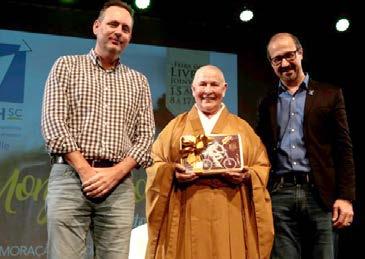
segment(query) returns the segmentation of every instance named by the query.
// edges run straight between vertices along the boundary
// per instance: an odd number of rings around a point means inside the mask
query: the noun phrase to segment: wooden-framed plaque
[[[229,171],[241,171],[244,166],[241,138],[239,134],[212,134],[210,135],[198,135],[200,136],[185,135],[180,138],[180,153],[182,154],[181,163],[187,170],[200,174],[212,174],[221,173]]]

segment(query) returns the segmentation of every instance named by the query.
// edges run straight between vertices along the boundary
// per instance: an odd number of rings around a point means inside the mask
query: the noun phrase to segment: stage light
[[[150,4],[150,0],[136,0],[135,3],[135,5],[137,8],[143,10],[141,9],[146,9],[148,8]]]
[[[336,27],[337,31],[342,32],[346,31],[349,27],[350,25],[350,21],[348,19],[344,18],[337,20]]]
[[[70,5],[74,4],[79,0],[58,0],[59,2],[60,3],[66,5]]]
[[[246,9],[240,13],[240,20],[244,22],[246,22],[250,21],[253,17],[254,15],[252,11],[248,9]]]

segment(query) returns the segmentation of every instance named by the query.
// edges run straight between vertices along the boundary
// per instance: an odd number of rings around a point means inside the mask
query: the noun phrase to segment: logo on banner
[[[0,43],[0,101],[4,102],[17,103],[24,103],[24,93],[25,75],[26,53],[31,50],[24,40],[24,44],[8,44]]]
[[[168,62],[167,62],[166,85],[167,86],[166,93],[166,107],[172,114],[177,115],[190,109],[195,102],[191,92],[191,86],[196,70],[203,64],[209,64],[209,57],[208,52],[191,50],[168,48],[167,55]]]
[[[23,111],[21,108],[13,107],[0,107],[0,122],[1,120],[14,121],[18,121],[23,119]]]

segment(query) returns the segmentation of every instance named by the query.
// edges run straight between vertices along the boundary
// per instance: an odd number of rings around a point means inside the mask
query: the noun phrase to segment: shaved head
[[[201,67],[196,71],[192,85],[192,93],[194,97],[197,106],[199,110],[209,117],[217,113],[222,106],[221,106],[227,87],[223,73],[218,67],[211,65],[206,65]]]
[[[193,84],[197,82],[202,75],[208,73],[214,73],[216,74],[216,78],[222,83],[225,83],[225,79],[223,73],[220,68],[216,67],[218,66],[210,65],[206,65],[201,67],[200,67],[195,73],[193,81]]]

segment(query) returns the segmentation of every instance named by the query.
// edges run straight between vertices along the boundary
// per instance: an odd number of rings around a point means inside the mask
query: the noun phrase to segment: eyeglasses
[[[277,66],[281,64],[283,59],[290,62],[290,61],[294,61],[296,57],[296,52],[297,54],[298,49],[297,49],[293,51],[289,51],[282,55],[275,56],[274,58],[270,58],[270,61],[272,65]]]

